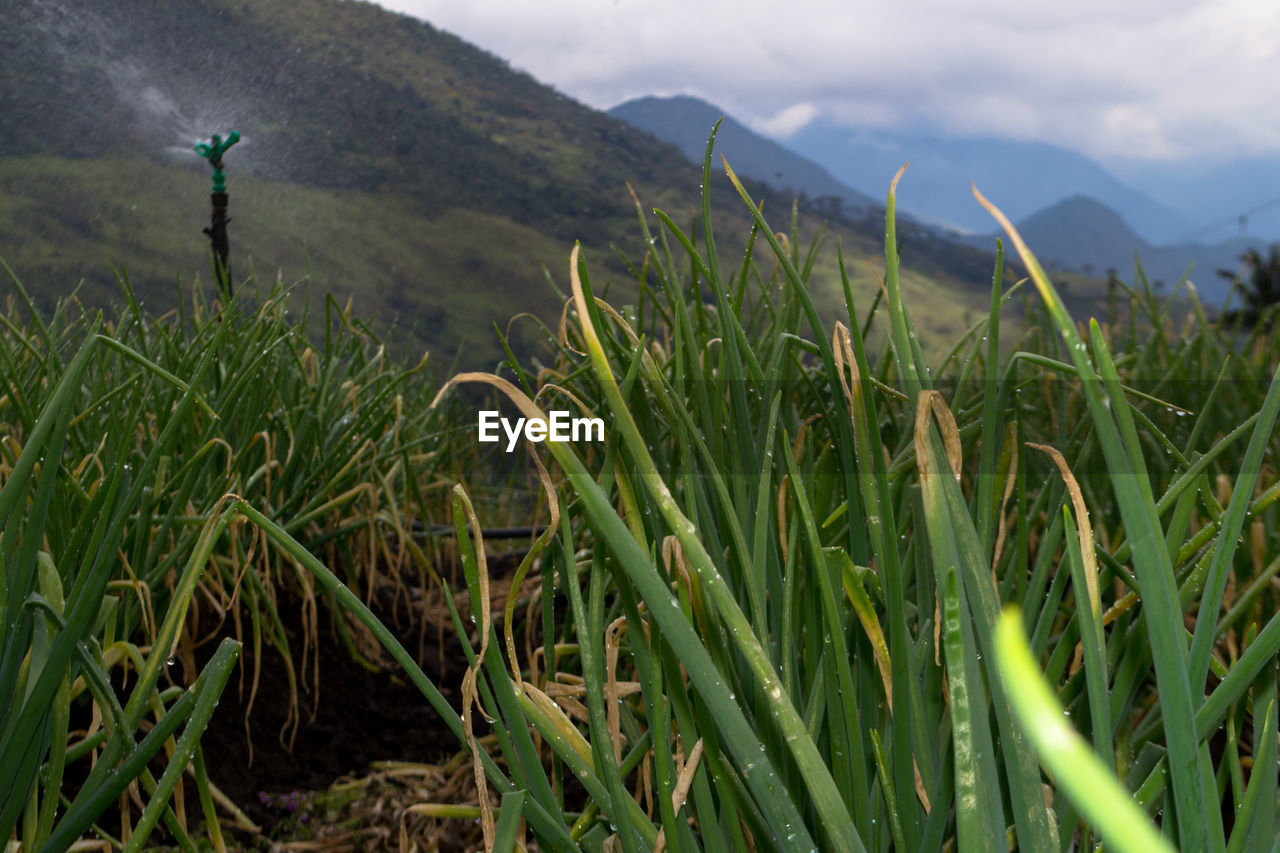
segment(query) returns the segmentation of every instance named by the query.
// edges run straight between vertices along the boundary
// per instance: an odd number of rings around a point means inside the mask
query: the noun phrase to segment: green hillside
[[[639,264],[644,247],[628,183],[648,209],[661,208],[684,226],[693,221],[701,177],[676,148],[572,100],[467,43],[422,22],[361,2],[330,0],[278,3],[261,0],[143,0],[123,8],[106,0],[58,0],[37,4],[5,3],[0,59],[0,255],[45,303],[78,288],[82,300],[98,305],[120,296],[110,264],[122,266],[142,299],[156,309],[172,307],[198,276],[211,293],[203,227],[208,223],[209,166],[190,152],[193,140],[235,128],[245,137],[227,156],[234,275],[310,280],[313,294],[330,293],[387,324],[394,344],[479,366],[500,354],[491,326],[526,311],[554,320],[560,303],[543,270],[562,282],[568,252],[576,240],[624,297],[629,277],[613,246]],[[936,317],[944,327],[983,309],[991,261],[986,253],[907,234],[906,266],[926,275],[941,294]],[[881,261],[876,223],[833,221],[867,299],[879,285],[862,260]],[[718,173],[710,188],[722,235],[747,234],[747,219],[727,180]],[[783,228],[792,200],[757,184],[752,190]],[[826,304],[840,304],[833,273],[816,278]],[[817,212],[801,209],[802,234],[822,225]]]

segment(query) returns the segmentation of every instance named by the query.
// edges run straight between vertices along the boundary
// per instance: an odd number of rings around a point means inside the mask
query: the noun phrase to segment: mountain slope
[[[607,205],[624,214],[630,206],[614,198],[613,183],[624,176],[643,182],[674,162],[619,123],[557,95],[501,61],[429,25],[364,4],[315,0],[299,3],[192,0],[133,3],[125,15],[109,0],[67,0],[37,4],[17,4],[3,37],[5,122],[0,127],[0,152],[80,156],[136,151],[153,158],[176,149],[185,157],[193,139],[238,126],[245,139],[228,157],[229,166],[259,177],[333,189],[392,190],[415,197],[425,213],[459,202],[529,221],[577,219],[581,206]],[[640,157],[627,142],[636,141],[646,153]],[[536,136],[537,148],[520,144]]]
[[[1078,268],[1089,263],[1100,272],[1106,269],[1131,267],[1135,247],[1144,253],[1151,247],[1135,233],[1121,215],[1094,199],[1081,195],[1075,195],[1047,207],[1018,222],[1018,229],[1043,263],[1052,268]],[[991,238],[975,238],[975,243]]]
[[[316,0],[287,4],[230,0],[146,0],[123,7],[106,0],[57,0],[36,4],[3,0],[0,5],[0,103],[7,119],[0,123],[0,253],[46,305],[76,287],[91,304],[120,297],[107,261],[123,263],[141,297],[161,310],[177,303],[174,281],[208,273],[203,229],[209,218],[209,167],[190,151],[194,139],[237,128],[244,139],[226,155],[233,272],[283,270],[288,282],[309,273],[315,290],[354,299],[358,313],[397,322],[396,337],[413,350],[431,345],[447,357],[465,341],[471,365],[501,354],[491,327],[523,309],[552,318],[560,305],[541,272],[545,266],[561,278],[569,248],[578,238],[617,271],[609,243],[640,252],[628,180],[647,204],[682,210],[696,203],[698,177],[676,150],[514,72],[504,62],[424,23],[363,3]],[[733,200],[725,187],[717,189],[721,205]]]
[[[982,234],[991,229],[991,220],[970,194],[971,181],[1016,221],[1071,195],[1087,195],[1120,212],[1142,237],[1157,243],[1185,234],[1189,224],[1184,217],[1120,182],[1095,162],[1079,154],[1050,144],[989,138],[945,139],[916,134],[861,130],[818,121],[803,128],[787,141],[793,149],[830,169],[837,178],[864,191],[908,161],[911,165],[900,187],[900,205],[924,220]]]
[[[957,237],[957,242],[983,250],[993,245],[997,235],[990,218],[973,199],[966,181],[957,176],[963,172],[982,176],[981,187],[1018,220],[1021,233],[1047,267],[1097,277],[1114,268],[1124,281],[1134,281],[1135,250],[1149,280],[1172,286],[1190,267],[1202,298],[1216,306],[1226,294],[1226,283],[1216,275],[1219,268],[1234,268],[1245,247],[1239,240],[1213,246],[1194,244],[1158,247],[1142,237],[1116,209],[1074,189],[1089,187],[1112,199],[1119,199],[1126,210],[1147,211],[1161,232],[1178,227],[1179,219],[1113,179],[1087,158],[1052,146],[996,140],[928,140],[903,136],[891,144],[861,136],[847,167],[868,182],[883,182],[900,164],[898,158],[908,153],[923,154],[923,160],[913,160],[899,189],[899,204],[938,221],[975,213],[968,222],[982,232]],[[872,205],[870,198],[838,182],[827,170],[725,117],[716,141],[738,171],[791,191],[803,190],[812,198],[843,192],[854,210]],[[638,98],[615,107],[608,112],[677,145],[691,158],[701,159],[708,131],[723,114],[717,107],[690,96]],[[1041,199],[1053,188],[1074,190],[1066,197],[1026,213],[1027,199]],[[823,131],[809,129],[810,139]]]
[[[561,304],[542,272],[562,282],[571,243],[580,239],[612,298],[627,300],[629,277],[613,246],[640,266],[645,250],[628,184],[646,208],[662,208],[678,222],[689,223],[699,208],[700,174],[675,147],[565,97],[497,58],[427,24],[365,3],[336,0],[140,0],[123,6],[107,0],[0,1],[0,108],[0,253],[44,304],[74,289],[89,304],[120,298],[107,262],[123,263],[137,294],[155,310],[171,308],[201,270],[207,287],[208,165],[191,153],[192,140],[236,128],[244,140],[226,154],[233,273],[310,280],[313,291],[353,299],[357,314],[382,320],[402,349],[434,348],[445,363],[460,349],[466,367],[486,367],[501,354],[491,326],[524,311],[554,322]],[[932,278],[907,285],[950,294],[938,322],[984,304],[991,255],[921,237],[905,260]],[[825,215],[801,205],[801,239],[829,218],[853,269],[882,256],[880,225]],[[721,234],[746,234],[749,224],[739,197],[718,169],[708,190]],[[815,285],[815,297],[833,313],[841,303],[839,281],[829,269]],[[752,181],[748,189],[778,217],[790,207],[790,197]],[[534,323],[515,326],[516,346],[533,346],[541,334]],[[854,292],[873,295],[878,283],[859,272]]]
[[[1280,238],[1280,154],[1258,154],[1216,162],[1189,165],[1181,162],[1137,161],[1118,165],[1119,173],[1127,182],[1169,205],[1186,212],[1193,226],[1176,236],[1181,240],[1216,241],[1245,235],[1254,237],[1256,241],[1275,241]]]
[[[1238,269],[1241,257],[1249,247],[1257,248],[1257,241],[1237,239],[1211,245],[1189,243],[1170,246],[1154,246],[1140,238],[1118,213],[1094,199],[1077,195],[1049,206],[1017,222],[1019,232],[1048,269],[1073,270],[1097,277],[1113,269],[1123,282],[1136,283],[1135,259],[1140,262],[1149,283],[1172,287],[1189,271],[1201,301],[1216,307],[1225,297],[1230,284],[1217,274],[1220,269]],[[994,233],[963,238],[976,247],[988,245],[998,236]]]
[[[838,210],[869,211],[884,208],[881,202],[840,182],[823,167],[752,131],[716,107],[702,100],[687,96],[658,97],[647,96],[625,102],[609,109],[608,114],[674,144],[692,160],[701,163],[711,127],[723,116],[717,136],[717,148],[728,160],[738,174],[753,177],[779,189],[796,193],[804,192],[810,199],[826,198],[825,207],[831,207],[830,198],[839,199]],[[882,176],[882,184],[892,176]]]

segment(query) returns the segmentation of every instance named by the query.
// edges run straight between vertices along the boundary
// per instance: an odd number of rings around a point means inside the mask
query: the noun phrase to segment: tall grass
[[[347,314],[329,303],[324,345],[309,345],[274,293],[255,310],[152,320],[131,303],[105,336],[92,318],[8,314],[0,343],[6,484],[0,491],[7,646],[0,677],[25,703],[3,719],[1,760],[14,775],[0,814],[36,845],[69,842],[135,777],[155,793],[133,827],[136,848],[160,818],[189,847],[176,781],[188,761],[204,766],[195,740],[235,656],[226,644],[184,692],[159,686],[169,656],[193,664],[199,642],[224,630],[289,651],[278,608],[288,596],[312,615],[327,601],[342,633],[366,631],[390,651],[472,756],[486,846],[562,850],[1018,850],[1116,849],[1253,850],[1278,848],[1277,575],[1277,341],[1260,330],[1243,342],[1218,331],[1195,300],[1181,328],[1136,273],[1126,311],[1103,323],[1076,324],[1025,244],[995,209],[1030,278],[1010,285],[1001,249],[993,270],[989,313],[939,358],[926,358],[900,288],[894,178],[887,201],[881,293],[857,296],[837,245],[846,316],[822,318],[809,292],[822,237],[802,246],[794,212],[788,233],[776,232],[726,166],[754,220],[739,262],[723,260],[706,200],[692,229],[636,209],[647,253],[623,260],[638,284],[635,304],[615,306],[595,297],[588,260],[573,250],[565,319],[549,336],[554,355],[538,371],[511,358],[501,374],[460,374],[437,396],[416,370],[385,361]],[[520,564],[505,602],[494,606],[481,521],[467,487],[440,490],[474,414],[456,408],[456,385],[495,390],[526,418],[564,407],[606,419],[606,442],[530,446],[546,526]],[[468,589],[469,613],[451,612],[471,664],[455,709],[368,604],[415,569],[424,587],[432,564],[410,530],[447,497]],[[102,746],[85,789],[54,824],[62,765]],[[111,727],[69,734],[64,721],[76,691],[89,690]],[[1023,286],[1036,297],[1022,337],[1011,345],[1000,323],[1010,297]],[[189,719],[161,778],[148,780],[144,759]],[[120,701],[104,674],[115,665],[135,672],[134,692]],[[148,712],[155,727],[135,744]]]
[[[0,606],[5,618],[0,659],[0,692],[12,698],[0,721],[0,837],[8,841],[16,830],[25,849],[65,850],[125,788],[141,779],[151,802],[138,821],[132,850],[162,815],[175,835],[191,846],[182,822],[169,802],[238,655],[239,643],[226,639],[188,689],[162,690],[159,682],[199,577],[197,560],[179,574],[166,618],[146,650],[130,643],[129,632],[119,633],[120,596],[109,594],[117,549],[147,483],[173,449],[178,424],[191,417],[202,401],[192,389],[138,353],[99,333],[97,323],[90,324],[84,341],[71,355],[49,346],[49,327],[36,322],[34,340],[9,325],[4,401],[14,417],[5,440],[5,479],[0,492],[1,546],[6,571],[0,577]],[[154,439],[135,456],[136,479],[125,465],[98,469],[86,458],[73,468],[65,463],[67,440],[87,413],[104,410],[119,423],[135,423],[143,414],[139,405],[108,384],[96,399],[84,400],[83,388],[95,360],[104,360],[113,350],[127,359],[139,375],[174,385],[171,410],[158,413]],[[100,708],[100,721],[68,748],[72,701],[86,691]],[[63,782],[67,761],[99,749],[81,792],[63,808]],[[138,675],[126,702],[118,699],[107,675],[111,655],[128,658]],[[130,429],[103,433],[96,448],[102,458],[124,458],[135,439]],[[146,770],[149,760],[168,745],[168,766],[158,781]],[[18,380],[26,371],[40,371],[45,382]],[[139,739],[144,717],[152,715],[155,725]],[[193,375],[200,376],[212,363],[206,353]],[[185,730],[176,743],[171,739],[185,722]]]
[[[478,624],[463,627],[477,648],[471,692],[498,733],[504,820],[518,790],[538,844],[559,849],[594,846],[613,836],[621,849],[941,850],[1131,848],[1157,833],[1182,850],[1269,849],[1276,843],[1276,567],[1276,341],[1260,332],[1239,348],[1196,305],[1180,330],[1139,279],[1124,317],[1077,327],[1017,232],[1001,217],[1039,300],[1024,338],[1002,357],[1000,310],[1013,291],[997,258],[989,313],[942,359],[926,360],[898,287],[899,253],[893,216],[897,178],[888,196],[882,297],[859,304],[845,274],[846,318],[825,324],[810,299],[808,275],[819,247],[775,231],[728,169],[755,221],[741,264],[723,266],[707,206],[688,232],[658,211],[659,232],[640,214],[650,252],[628,262],[641,289],[637,305],[614,307],[594,297],[587,262],[576,250],[570,264],[572,297],[554,365],[536,376],[512,362],[509,380],[471,373],[453,380],[498,386],[527,418],[567,403],[611,424],[605,446],[550,444],[534,449],[556,463],[543,479],[556,523],[536,546],[542,573],[538,643],[519,661],[510,603],[502,620],[485,610],[483,543],[467,556]],[[1062,722],[1045,715],[1057,701],[1097,762],[1084,765],[1057,749]],[[868,334],[884,328],[884,349],[868,351]]]
[[[182,847],[194,850],[180,780],[191,763],[212,842],[223,846],[198,740],[244,642],[253,654],[236,685],[251,706],[262,674],[288,680],[292,718],[280,736],[287,742],[305,712],[297,698],[304,683],[320,698],[319,619],[334,599],[286,552],[268,548],[263,533],[226,512],[230,494],[278,524],[298,546],[324,556],[364,598],[406,596],[408,586],[427,587],[436,567],[414,528],[447,499],[442,469],[448,462],[447,411],[429,409],[433,388],[420,363],[404,367],[387,356],[379,341],[331,302],[325,304],[326,335],[313,345],[305,316],[288,316],[290,293],[280,287],[224,307],[193,300],[178,314],[154,318],[135,302],[127,278],[120,278],[126,303],[108,320],[68,299],[44,317],[18,282],[0,323],[0,493],[1,609],[5,612],[0,688],[19,699],[0,714],[0,839],[16,834],[26,849],[60,849],[75,840],[116,800],[136,848],[161,817]],[[358,657],[363,628],[338,608],[333,623]],[[292,648],[285,626],[284,607],[300,613],[303,648]],[[152,779],[147,762],[164,746],[169,770]],[[129,803],[141,791],[149,805],[132,822]],[[68,774],[84,780],[77,789],[64,784]],[[283,663],[269,662],[272,646]]]

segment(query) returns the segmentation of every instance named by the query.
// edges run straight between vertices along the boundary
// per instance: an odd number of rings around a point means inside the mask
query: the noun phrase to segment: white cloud
[[[795,0],[783,5],[755,0],[612,0],[560,0],[549,5],[513,0],[384,0],[383,5],[414,14],[497,54],[588,105],[603,108],[642,94],[693,94],[715,103],[741,121],[782,137],[819,115],[866,127],[922,126],[948,132],[1036,138],[1069,146],[1099,157],[1164,157],[1266,150],[1280,146],[1280,99],[1274,98],[1274,82],[1280,69],[1280,5],[1271,0],[1079,0],[1071,4],[1028,3],[1023,0],[851,0]]]
[[[1151,152],[1154,157],[1161,158],[1175,157],[1180,153],[1173,148],[1161,121],[1152,109],[1142,105],[1119,104],[1105,109],[1101,117],[1101,124],[1108,137],[1132,150]]]
[[[810,102],[802,102],[783,109],[769,117],[751,121],[752,128],[759,132],[776,138],[783,139],[793,135],[819,115],[819,109]]]

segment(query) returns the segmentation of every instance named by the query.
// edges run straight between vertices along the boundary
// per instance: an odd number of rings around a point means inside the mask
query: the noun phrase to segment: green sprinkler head
[[[199,142],[193,148],[199,156],[208,159],[213,170],[212,178],[213,184],[212,193],[226,193],[225,176],[223,169],[222,157],[225,152],[240,140],[240,135],[238,131],[230,131],[225,140],[218,134],[213,135],[209,143]]]

